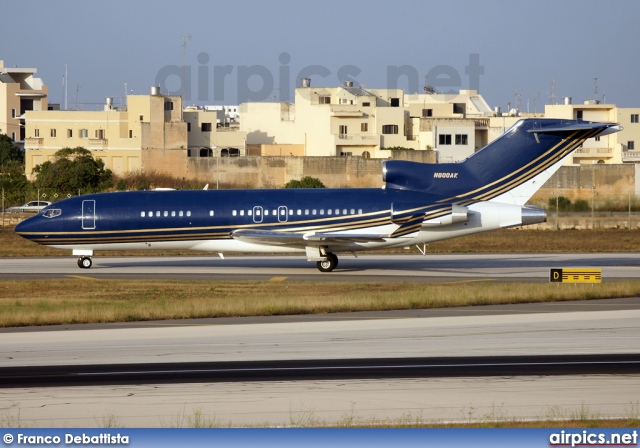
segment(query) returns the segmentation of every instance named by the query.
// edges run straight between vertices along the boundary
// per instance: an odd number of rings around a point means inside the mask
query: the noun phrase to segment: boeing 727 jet
[[[84,195],[53,203],[37,215],[21,222],[15,231],[24,238],[49,247],[71,250],[81,268],[91,268],[94,251],[103,250],[173,249],[218,252],[301,252],[323,272],[333,271],[338,265],[338,254],[422,244],[487,231],[544,222],[547,218],[545,209],[525,205],[530,198],[586,139],[619,131],[619,125],[559,119],[522,119],[496,140],[459,163],[431,164],[392,160],[383,161],[382,177],[385,184],[382,188],[354,189],[300,189],[149,191],[116,192]]]

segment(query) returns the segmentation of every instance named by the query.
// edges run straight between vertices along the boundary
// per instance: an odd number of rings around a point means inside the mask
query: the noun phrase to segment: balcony
[[[576,149],[575,156],[580,157],[613,157],[613,148],[583,148]]]
[[[36,137],[34,138],[25,138],[24,143],[25,150],[26,149],[42,149],[43,144],[44,142],[44,138]]]
[[[87,149],[92,150],[106,150],[108,147],[108,143],[107,139],[101,139],[97,138],[99,139],[88,139],[88,142]]]
[[[628,151],[622,151],[622,160],[624,164],[624,162],[631,163],[640,163],[640,151],[633,151],[635,150],[630,151],[626,150]]]

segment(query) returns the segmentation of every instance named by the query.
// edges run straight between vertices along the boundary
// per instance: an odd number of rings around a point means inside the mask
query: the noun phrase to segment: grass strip
[[[597,284],[576,284],[570,285],[531,283],[414,284],[380,283],[235,281],[150,281],[109,280],[76,277],[50,280],[0,280],[0,327],[66,324],[124,322],[154,320],[310,314],[346,312],[415,309],[615,298],[640,296],[640,281],[626,281]]]

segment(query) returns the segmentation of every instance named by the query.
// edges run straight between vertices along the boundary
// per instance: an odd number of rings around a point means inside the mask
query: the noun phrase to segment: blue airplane
[[[22,237],[43,245],[72,251],[80,268],[91,268],[94,250],[178,249],[217,252],[222,256],[226,252],[303,252],[323,272],[333,271],[338,265],[337,254],[417,245],[491,230],[545,222],[545,209],[525,205],[530,198],[586,139],[620,131],[621,127],[615,124],[553,119],[521,119],[496,140],[459,163],[431,164],[392,160],[384,161],[382,175],[385,185],[381,188],[351,189],[190,190],[114,192],[79,196],[54,203],[18,225],[15,231]]]

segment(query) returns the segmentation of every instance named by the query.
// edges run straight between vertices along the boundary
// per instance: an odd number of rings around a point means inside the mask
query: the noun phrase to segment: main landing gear
[[[92,260],[91,257],[87,256],[81,256],[78,260],[78,266],[83,269],[87,269],[91,268],[92,264]]]
[[[327,253],[326,256],[327,257],[325,260],[317,261],[317,268],[322,272],[331,272],[337,267],[338,263],[338,256],[332,253]]]

